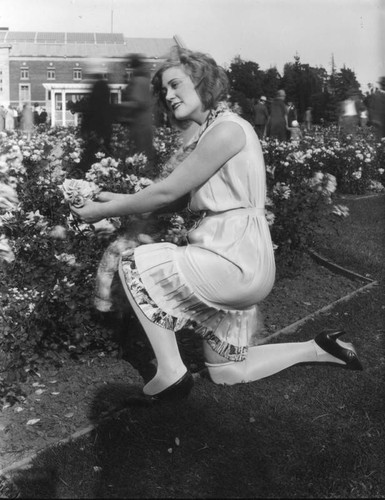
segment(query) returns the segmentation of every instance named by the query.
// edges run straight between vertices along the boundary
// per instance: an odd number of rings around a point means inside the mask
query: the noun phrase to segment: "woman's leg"
[[[157,372],[154,378],[147,383],[143,389],[144,393],[152,396],[160,393],[180,380],[187,373],[187,368],[182,361],[174,332],[157,325],[148,319],[136,302],[125,282],[121,269],[119,269],[122,283],[131,306],[142,326],[154,351],[157,362]]]
[[[339,341],[331,333],[327,341],[321,341],[321,337],[325,340],[327,334],[322,334],[314,340],[302,342],[269,344],[249,347],[247,358],[241,362],[231,362],[212,351],[208,344],[204,345],[204,351],[207,367],[211,378],[215,383],[231,385],[243,382],[250,382],[265,378],[297,364],[308,363],[330,363],[345,366],[349,360],[349,355],[356,358],[357,362],[354,369],[361,369],[352,344]],[[341,351],[343,359],[346,355],[346,362],[339,357]],[[327,351],[336,352],[336,356]],[[320,347],[319,342],[326,348]]]

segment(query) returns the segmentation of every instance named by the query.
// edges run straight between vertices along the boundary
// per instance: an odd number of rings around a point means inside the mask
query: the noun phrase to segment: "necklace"
[[[213,122],[215,120],[219,117],[223,115],[228,113],[232,113],[231,109],[225,101],[220,101],[216,108],[211,109],[204,123],[200,127],[189,142],[183,147],[184,152],[191,152],[196,146],[200,139],[203,134],[207,129]]]

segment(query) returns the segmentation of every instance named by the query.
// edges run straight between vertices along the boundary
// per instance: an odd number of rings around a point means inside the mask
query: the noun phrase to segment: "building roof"
[[[99,57],[115,57],[120,58],[132,53],[142,54],[149,58],[164,58],[172,46],[180,45],[180,41],[176,36],[169,38],[126,38],[120,33],[86,33],[58,32],[30,32],[0,30],[0,43],[10,46],[10,57]]]

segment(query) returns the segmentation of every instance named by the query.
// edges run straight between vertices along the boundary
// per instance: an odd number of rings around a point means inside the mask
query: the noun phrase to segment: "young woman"
[[[144,386],[143,393],[157,399],[187,396],[192,387],[192,377],[181,359],[174,332],[188,326],[203,339],[205,360],[211,379],[218,384],[233,384],[253,381],[269,376],[295,364],[309,362],[332,363],[349,369],[362,369],[353,346],[337,340],[343,332],[323,333],[308,342],[249,346],[252,336],[254,344],[262,327],[257,305],[271,292],[275,277],[275,264],[272,244],[264,210],[266,192],[264,159],[259,141],[251,125],[229,109],[225,102],[228,90],[228,82],[225,72],[208,55],[179,48],[160,68],[152,79],[155,93],[177,121],[191,120],[200,126],[187,146],[191,152],[167,178],[134,194],[100,193],[97,202],[88,201],[82,209],[71,208],[84,222],[93,223],[104,218],[157,211],[189,193],[189,208],[201,215],[199,222],[189,233],[187,246],[176,246],[168,242],[143,245],[122,254],[119,273],[129,301],[140,321],[153,348],[157,361],[157,374]]]

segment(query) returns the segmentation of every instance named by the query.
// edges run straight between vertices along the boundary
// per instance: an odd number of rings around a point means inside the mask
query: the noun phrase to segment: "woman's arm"
[[[71,207],[72,211],[86,222],[92,223],[104,218],[151,212],[164,208],[206,182],[220,168],[235,155],[241,151],[246,141],[245,133],[239,124],[232,122],[224,122],[215,126],[205,135],[192,153],[164,180],[153,184],[134,194],[124,194],[109,201],[101,203],[87,201],[83,208],[79,209]]]

